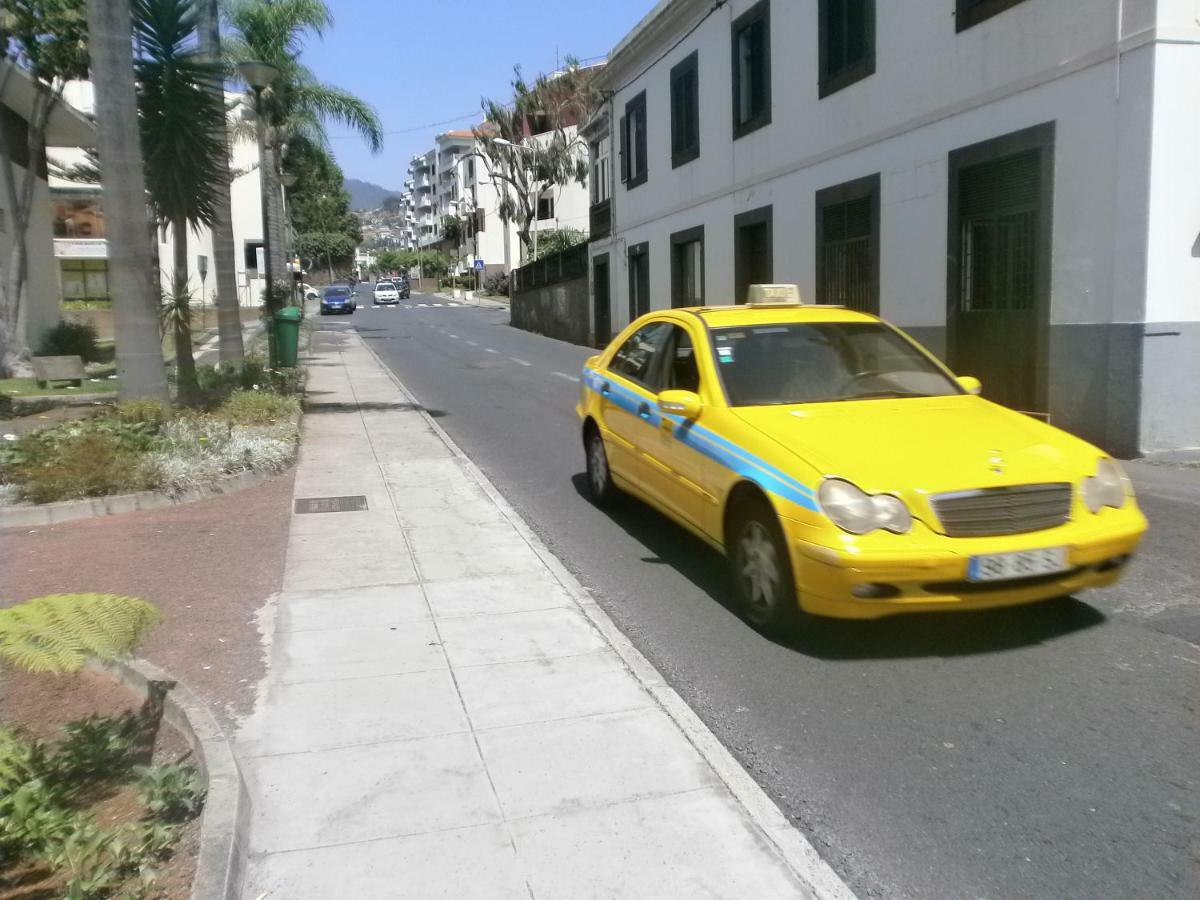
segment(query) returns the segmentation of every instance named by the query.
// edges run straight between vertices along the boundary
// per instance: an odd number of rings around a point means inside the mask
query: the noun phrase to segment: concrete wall
[[[589,345],[590,305],[588,279],[586,275],[576,279],[513,294],[511,302],[511,324],[516,327],[580,345]]]

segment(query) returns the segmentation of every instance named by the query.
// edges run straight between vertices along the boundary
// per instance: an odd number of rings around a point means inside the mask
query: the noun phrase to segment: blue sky
[[[404,0],[326,0],[336,22],[332,30],[306,46],[302,58],[321,80],[353,91],[375,107],[388,133],[382,153],[373,156],[359,140],[334,123],[329,126],[332,148],[347,176],[372,181],[391,189],[400,189],[409,157],[431,146],[434,134],[477,122],[481,96],[508,100],[512,66],[519,63],[527,76],[554,69],[557,58],[573,55],[583,58],[605,55],[654,5],[654,0],[436,0],[415,3]]]

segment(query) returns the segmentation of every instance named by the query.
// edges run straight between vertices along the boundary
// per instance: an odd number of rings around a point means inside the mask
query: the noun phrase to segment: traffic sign
[[[484,268],[484,260],[478,257],[474,259],[474,269],[477,271],[482,271]]]

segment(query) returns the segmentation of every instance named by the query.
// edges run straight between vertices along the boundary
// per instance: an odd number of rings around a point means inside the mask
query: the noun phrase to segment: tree
[[[473,131],[491,177],[501,185],[500,217],[505,223],[515,221],[526,256],[532,251],[531,228],[536,216],[538,198],[552,187],[568,185],[572,180],[584,185],[588,176],[587,146],[575,127],[585,122],[600,100],[590,70],[581,67],[577,60],[569,57],[566,69],[550,76],[540,75],[531,86],[524,78],[519,67],[514,68],[513,99],[509,104],[484,98],[482,105],[485,123]],[[527,135],[537,135],[532,141],[522,144]]]
[[[297,235],[297,250],[301,257],[315,260],[325,258],[330,282],[334,281],[334,268],[336,260],[339,268],[347,267],[352,261],[357,245],[347,234],[336,232],[307,232]]]
[[[179,398],[184,403],[196,403],[199,393],[192,350],[188,272],[188,235],[190,228],[213,225],[223,186],[222,175],[228,171],[227,147],[220,137],[225,111],[224,102],[209,89],[213,79],[219,77],[219,64],[206,61],[195,42],[199,14],[192,0],[132,0],[140,53],[135,66],[138,83],[141,134],[147,187],[155,216],[171,225],[173,240],[173,279],[166,312],[174,337]]]
[[[9,230],[12,242],[7,260],[0,260],[0,375],[27,373],[29,351],[25,323],[27,315],[29,265],[27,235],[30,224],[38,169],[45,158],[46,129],[53,111],[60,101],[64,82],[87,75],[87,27],[84,0],[6,0],[0,16],[0,96],[18,67],[33,79],[36,91],[23,154],[29,159],[19,183],[12,165],[19,148],[12,146],[13,134],[0,127],[0,209],[7,210],[7,222],[0,221],[0,227]]]
[[[159,295],[151,245],[145,183],[140,142],[132,138],[139,133],[132,50],[132,18],[129,0],[88,0],[88,31],[91,60],[91,76],[94,84],[99,157],[103,162],[103,196],[107,235],[109,280],[113,298],[121,399],[145,397],[167,400],[167,389],[158,326]]]
[[[231,196],[231,176],[227,160],[218,173],[213,222],[211,226],[217,294],[215,300],[218,313],[218,338],[219,358],[222,363],[240,366],[244,358],[244,351],[235,265],[235,247],[232,223]],[[205,61],[215,64],[221,62],[221,47],[218,0],[197,0],[199,45]],[[218,70],[210,80],[209,88],[223,108],[225,103],[224,79]],[[225,148],[231,145],[227,119],[223,115],[215,128],[214,135]]]
[[[320,82],[300,60],[305,40],[311,33],[319,37],[332,25],[332,15],[322,0],[232,0],[226,13],[236,35],[225,44],[227,60],[257,59],[274,65],[280,72],[263,95],[264,116],[269,133],[261,170],[268,199],[272,230],[273,269],[281,274],[285,269],[282,201],[278,178],[287,145],[293,145],[301,138],[322,149],[328,145],[324,122],[336,121],[359,132],[374,153],[382,149],[382,126],[371,106],[347,91]]]

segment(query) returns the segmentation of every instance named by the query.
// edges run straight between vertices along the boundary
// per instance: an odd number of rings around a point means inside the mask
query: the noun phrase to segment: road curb
[[[227,476],[214,485],[174,495],[163,492],[147,491],[83,500],[24,506],[0,507],[0,529],[17,527],[46,526],[77,520],[114,515],[135,511],[159,509],[193,502],[243,490],[260,484],[285,472],[263,472],[250,470]]]
[[[207,788],[201,823],[200,846],[191,892],[192,900],[232,900],[240,896],[247,857],[250,816],[250,797],[228,739],[207,706],[184,684],[145,659],[111,662],[91,662],[90,667],[109,676],[143,699],[150,697],[155,685],[167,685],[163,700],[163,719],[182,735],[191,748]]]
[[[378,364],[470,475],[571,596],[591,623],[596,627],[636,678],[680,729],[742,806],[763,837],[798,878],[821,900],[850,900],[855,896],[834,871],[819,855],[804,835],[794,827],[760,787],[682,698],[619,629],[580,583],[546,546],[479,468],[455,442],[360,335],[356,335]]]

